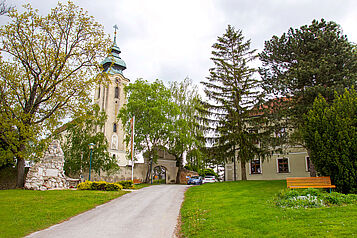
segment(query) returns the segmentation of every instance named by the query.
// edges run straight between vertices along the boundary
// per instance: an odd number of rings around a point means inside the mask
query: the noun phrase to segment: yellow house
[[[312,165],[307,152],[305,148],[299,145],[282,145],[280,148],[285,152],[279,153],[275,153],[271,156],[263,160],[261,159],[253,159],[245,164],[247,180],[283,180],[289,177],[310,177],[310,169]],[[234,159],[229,159],[225,165],[225,181],[234,181],[242,179],[242,174],[240,161],[237,160],[237,154]],[[292,131],[284,129],[275,133],[275,137],[281,137],[283,133],[288,133]],[[285,98],[279,98],[276,102],[273,102],[275,106],[277,102],[288,100]]]
[[[293,146],[286,149],[284,154],[273,154],[271,157],[267,158],[263,161],[260,159],[251,160],[250,162],[246,163],[246,170],[247,180],[282,180],[288,177],[310,177],[310,162],[307,151],[303,147],[299,146]],[[226,162],[225,169],[225,181],[230,181],[241,180],[241,166],[239,161],[231,159],[230,161]]]

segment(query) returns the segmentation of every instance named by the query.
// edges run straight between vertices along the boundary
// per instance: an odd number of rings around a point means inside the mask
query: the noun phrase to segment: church
[[[131,180],[131,159],[128,158],[128,149],[124,141],[125,137],[125,133],[122,123],[118,118],[119,110],[126,104],[126,98],[124,88],[130,81],[123,73],[126,68],[126,64],[120,56],[121,51],[116,41],[116,26],[114,26],[115,30],[113,44],[108,55],[101,63],[104,72],[108,74],[109,81],[106,85],[101,84],[96,87],[94,95],[94,103],[98,104],[101,110],[107,113],[107,120],[102,130],[107,139],[109,145],[108,152],[117,162],[120,168],[118,172],[110,176],[94,174],[92,180],[102,180],[114,182],[114,181],[127,180]],[[158,161],[153,166],[154,178],[164,180],[164,183],[175,183],[178,168],[176,166],[176,161],[174,157],[164,152],[160,152]],[[134,180],[142,182],[145,180],[149,166],[147,161],[145,158],[143,163],[134,163]]]

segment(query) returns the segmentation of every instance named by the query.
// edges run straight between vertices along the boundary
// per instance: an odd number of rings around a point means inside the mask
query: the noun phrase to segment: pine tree
[[[215,66],[210,69],[210,75],[208,81],[202,83],[205,87],[204,91],[210,101],[204,103],[206,110],[206,120],[210,122],[210,130],[214,132],[213,136],[206,138],[220,151],[225,151],[225,157],[230,158],[237,155],[237,160],[241,162],[242,176],[242,180],[246,180],[245,163],[257,156],[264,156],[267,152],[262,143],[258,144],[257,141],[264,135],[268,134],[266,131],[259,129],[264,118],[253,113],[262,98],[258,89],[259,81],[252,76],[257,71],[248,65],[256,58],[255,50],[250,50],[250,40],[245,41],[241,30],[237,30],[233,27],[229,25],[222,37],[218,37],[218,42],[213,45],[212,60]]]

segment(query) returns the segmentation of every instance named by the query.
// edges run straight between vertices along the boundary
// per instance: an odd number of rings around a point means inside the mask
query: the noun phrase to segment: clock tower
[[[108,151],[112,157],[116,159],[119,166],[126,166],[129,162],[126,157],[126,147],[124,141],[124,130],[121,123],[117,117],[120,109],[126,102],[124,87],[131,81],[124,76],[123,72],[126,68],[126,64],[120,57],[121,50],[116,43],[116,30],[119,28],[115,25],[114,27],[115,31],[113,44],[108,55],[101,63],[104,72],[108,74],[109,82],[97,86],[94,97],[95,102],[100,106],[101,110],[105,111],[107,115],[107,120],[102,130],[107,139],[109,146]]]

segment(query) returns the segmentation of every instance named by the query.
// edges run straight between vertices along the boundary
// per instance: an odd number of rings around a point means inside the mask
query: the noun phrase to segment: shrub
[[[166,182],[166,180],[164,179],[155,179],[157,180],[153,180],[153,184],[165,184]]]
[[[121,181],[115,183],[117,184],[120,184],[123,188],[124,189],[133,189],[134,187],[133,181],[131,180],[125,180]]]
[[[333,193],[325,194],[324,193],[324,198],[323,198],[326,203],[330,205],[335,205],[350,204],[357,203],[357,195],[355,194],[347,194],[349,195],[342,194],[335,192],[331,192]]]
[[[80,190],[92,190],[111,191],[117,191],[122,189],[123,187],[119,184],[112,183],[108,183],[104,181],[96,181],[92,182],[90,181],[86,181],[77,185],[77,189]]]
[[[91,190],[91,188],[92,182],[90,181],[84,181],[86,182],[82,182],[77,185],[77,189],[80,190]]]
[[[106,184],[108,184],[104,181],[94,181],[92,184],[92,190],[100,190],[105,191],[106,189]]]
[[[307,115],[303,131],[304,140],[306,145],[310,150],[311,160],[317,172],[323,176],[330,176],[332,184],[336,185],[336,191],[347,194],[357,192],[357,182],[356,178],[357,170],[357,155],[356,151],[357,133],[357,92],[353,87],[350,91],[346,90],[343,95],[339,96],[336,94],[334,101],[331,105],[320,95],[315,101],[312,108]]]
[[[318,207],[335,205],[352,204],[357,204],[357,194],[351,194],[347,195],[335,192],[329,193],[323,192],[322,190],[311,188],[308,189],[300,189],[284,190],[277,194],[277,196],[275,200],[275,204],[280,207],[287,208],[314,208]]]
[[[204,169],[202,170],[201,170],[198,172],[200,176],[204,177],[208,175],[212,175],[216,177],[217,179],[218,177],[217,173],[215,173],[213,169]]]
[[[106,183],[105,188],[106,191],[117,191],[122,189],[123,188],[120,184],[110,183]]]

